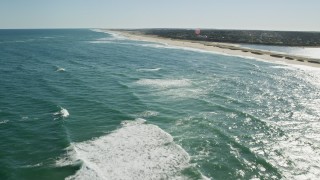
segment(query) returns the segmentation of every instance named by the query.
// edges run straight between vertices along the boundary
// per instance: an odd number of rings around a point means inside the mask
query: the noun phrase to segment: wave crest
[[[189,86],[191,85],[191,81],[187,79],[141,79],[137,81],[137,84],[141,85],[145,85],[154,87],[165,88],[183,87]]]
[[[66,118],[70,115],[67,109],[60,107],[60,111],[53,113],[54,116],[59,116],[56,118],[54,119],[57,119],[60,117],[63,118]]]
[[[5,124],[9,122],[9,120],[2,120],[4,121],[0,121],[0,124]]]
[[[184,179],[181,171],[190,166],[189,163],[190,157],[181,147],[173,142],[172,136],[161,129],[157,125],[145,124],[145,119],[138,119],[134,121],[123,121],[121,128],[107,135],[88,141],[72,144],[77,155],[77,158],[83,162],[81,169],[77,171],[75,175],[69,177],[66,179],[166,179],[174,177]]]

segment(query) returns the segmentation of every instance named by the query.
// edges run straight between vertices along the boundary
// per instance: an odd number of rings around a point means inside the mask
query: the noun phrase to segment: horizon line
[[[183,28],[175,27],[177,28],[169,27],[156,27],[148,28],[150,27],[144,28],[116,28],[98,27],[74,27],[76,28],[68,27],[59,27],[53,28],[48,27],[44,28],[0,28],[0,30],[60,30],[58,29],[64,30],[71,29],[69,30],[76,29],[98,29],[121,30],[134,30],[153,29],[178,29],[189,30],[193,29],[212,30],[222,30],[229,31],[227,30],[234,31],[264,31],[283,32],[313,32],[320,33],[320,30],[281,30],[263,29],[246,29],[238,28],[240,29],[232,28],[206,28],[196,27],[198,28],[191,27],[187,28]]]

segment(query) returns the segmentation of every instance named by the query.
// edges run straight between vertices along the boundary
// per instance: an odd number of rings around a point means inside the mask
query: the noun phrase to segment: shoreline
[[[287,54],[261,50],[254,49],[241,47],[237,44],[225,43],[210,42],[187,40],[182,40],[159,37],[154,35],[148,35],[142,34],[136,31],[116,30],[112,30],[102,29],[102,31],[116,33],[127,38],[131,40],[144,41],[159,43],[165,44],[173,46],[192,48],[200,50],[203,50],[215,53],[246,58],[252,58],[269,62],[280,64],[278,63],[285,64],[302,65],[312,67],[320,68],[320,59],[316,59],[300,56]]]

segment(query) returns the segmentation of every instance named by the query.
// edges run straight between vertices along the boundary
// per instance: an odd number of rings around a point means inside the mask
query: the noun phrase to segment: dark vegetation
[[[254,44],[273,45],[298,46],[320,46],[320,32],[304,32],[282,31],[272,31],[250,30],[216,30],[202,29],[200,35],[196,35],[194,29],[141,29],[137,30],[131,30],[136,31],[149,35],[155,35],[168,38],[186,40],[206,41],[211,42],[236,43]]]

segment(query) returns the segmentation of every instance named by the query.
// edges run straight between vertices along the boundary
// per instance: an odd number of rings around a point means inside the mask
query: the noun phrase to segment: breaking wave
[[[54,118],[55,120],[61,118],[66,118],[70,115],[67,109],[60,107],[60,111],[54,113],[52,114],[56,117]]]
[[[138,119],[134,121],[123,121],[121,128],[107,135],[87,141],[78,143],[72,143],[71,147],[74,151],[71,155],[71,159],[82,161],[82,167],[73,175],[67,178],[68,179],[137,179],[166,179],[170,178],[177,179],[188,179],[188,177],[183,175],[182,171],[190,166],[189,162],[190,158],[187,152],[178,145],[174,143],[172,136],[164,131],[156,125],[146,124],[144,119]],[[56,164],[63,165],[68,164],[66,160],[61,160]]]
[[[160,88],[166,88],[183,87],[189,86],[191,85],[191,81],[187,79],[141,79],[137,81],[137,84],[141,85],[145,85]]]
[[[57,67],[56,71],[58,72],[62,72],[67,71],[65,69],[61,67]]]
[[[9,122],[9,120],[2,120],[4,121],[0,121],[0,124],[5,124]]]

